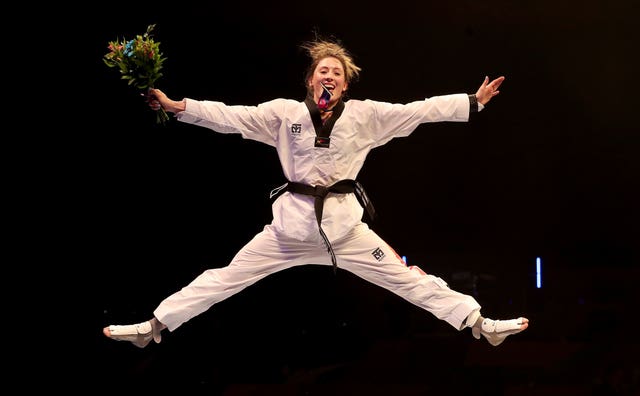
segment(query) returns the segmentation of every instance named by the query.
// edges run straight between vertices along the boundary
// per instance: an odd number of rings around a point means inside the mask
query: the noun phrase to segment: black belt
[[[297,182],[289,182],[283,186],[275,190],[277,193],[271,195],[272,198],[286,191],[301,194],[315,196],[314,206],[316,218],[320,234],[324,241],[331,258],[335,273],[337,269],[337,261],[330,242],[323,230],[321,224],[323,212],[324,201],[328,193],[337,193],[341,194],[354,193],[362,207],[366,209],[368,216],[372,221],[375,217],[375,210],[364,189],[360,183],[354,180],[348,179],[338,181],[329,187],[321,186],[313,186]]]

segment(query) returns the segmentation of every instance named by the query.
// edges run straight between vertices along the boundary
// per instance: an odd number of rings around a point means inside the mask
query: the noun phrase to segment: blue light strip
[[[542,258],[538,257],[536,259],[536,288],[540,289],[542,286],[542,275],[541,277],[542,269],[541,259]]]

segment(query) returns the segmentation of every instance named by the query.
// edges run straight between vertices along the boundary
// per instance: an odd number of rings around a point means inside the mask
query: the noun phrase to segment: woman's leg
[[[473,297],[451,289],[443,279],[425,272],[417,266],[407,266],[400,256],[380,237],[363,223],[346,237],[334,243],[333,247],[338,259],[338,266],[370,282],[388,290],[431,313],[439,319],[444,320],[458,330],[474,326],[474,336],[482,334],[494,345],[501,343],[507,335],[514,334],[527,328],[529,322],[525,317],[508,321],[495,321],[483,318],[480,314],[480,305]]]
[[[327,260],[326,249],[321,242],[303,242],[276,234],[271,226],[267,226],[239,251],[228,265],[224,267],[206,270],[186,286],[163,300],[153,312],[154,317],[148,321],[133,325],[104,327],[103,331],[106,336],[118,340],[129,341],[140,347],[145,347],[153,338],[157,343],[161,339],[160,332],[167,327],[171,332],[187,321],[207,310],[213,305],[235,294],[271,274],[295,266]]]

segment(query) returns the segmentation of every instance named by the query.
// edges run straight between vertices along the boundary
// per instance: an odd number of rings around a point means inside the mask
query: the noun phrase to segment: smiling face
[[[323,91],[322,84],[330,91],[332,95],[329,102],[329,108],[332,108],[340,99],[348,87],[348,82],[346,81],[344,68],[340,60],[334,57],[327,57],[320,60],[315,68],[313,73],[307,82],[309,92],[313,92],[314,101],[317,103]]]

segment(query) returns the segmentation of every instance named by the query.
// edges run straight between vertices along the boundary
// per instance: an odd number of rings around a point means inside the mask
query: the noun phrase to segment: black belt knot
[[[313,196],[323,199],[327,196],[330,190],[328,187],[317,185],[318,186],[314,186],[314,191]]]

